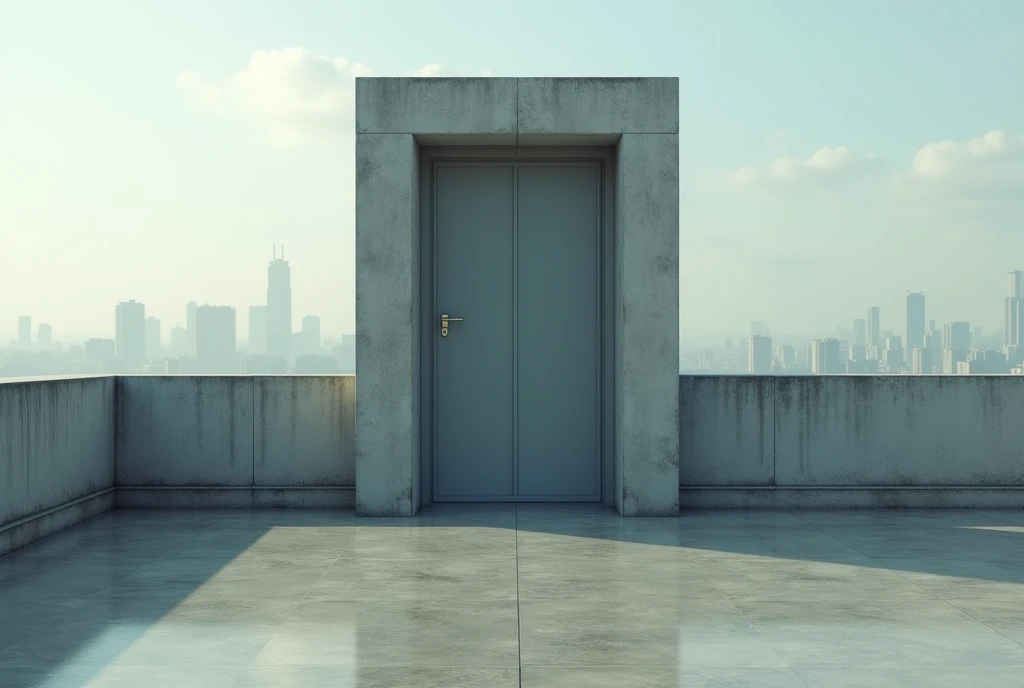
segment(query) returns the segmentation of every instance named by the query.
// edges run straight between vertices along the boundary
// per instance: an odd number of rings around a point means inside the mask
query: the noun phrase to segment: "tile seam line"
[[[523,673],[522,652],[522,633],[521,610],[521,600],[519,576],[519,554],[518,550],[519,528],[519,505],[517,502],[514,507],[515,521],[515,553],[516,575],[516,596],[517,618],[517,681],[519,688],[522,688]]]

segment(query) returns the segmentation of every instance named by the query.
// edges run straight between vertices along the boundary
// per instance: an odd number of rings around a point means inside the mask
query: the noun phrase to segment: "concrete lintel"
[[[516,133],[517,78],[407,78],[361,77],[356,79],[356,133],[419,134],[512,134]]]
[[[519,78],[518,83],[518,132],[520,136],[532,134],[609,134],[636,133],[679,134],[678,78],[632,78]]]

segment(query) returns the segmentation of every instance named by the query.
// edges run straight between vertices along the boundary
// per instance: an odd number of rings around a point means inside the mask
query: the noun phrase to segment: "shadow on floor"
[[[892,571],[892,582],[869,580],[868,585],[906,585],[938,600],[973,596],[980,585],[999,586],[1003,596],[1017,596],[1024,605],[1024,512],[1004,510],[936,511],[914,510],[834,511],[693,511],[676,518],[622,519],[613,510],[577,505],[447,505],[427,508],[414,518],[357,518],[352,512],[284,510],[114,510],[0,559],[0,684],[5,688],[51,688],[84,685],[120,662],[123,685],[146,685],[151,667],[163,667],[168,653],[202,663],[208,656],[210,685],[243,686],[245,670],[331,569],[379,558],[423,558],[507,556],[525,563],[563,560],[614,560],[634,569],[669,552],[681,552],[726,599],[765,598],[799,589],[828,601],[836,588],[863,585],[859,570]],[[585,572],[551,566],[550,585],[588,585]],[[756,558],[764,565],[737,569],[735,562]],[[225,634],[218,620],[231,620],[233,632]],[[188,634],[163,635],[175,628],[188,628]],[[441,575],[423,571],[424,580]]]

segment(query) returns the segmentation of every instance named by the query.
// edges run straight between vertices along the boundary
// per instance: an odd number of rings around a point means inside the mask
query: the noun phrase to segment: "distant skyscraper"
[[[158,358],[161,353],[161,324],[159,319],[153,316],[148,316],[145,322],[145,344],[146,358],[151,359]]]
[[[281,252],[281,258],[278,258],[275,246],[274,257],[268,268],[267,311],[267,353],[273,356],[289,357],[291,353],[292,325],[292,298],[290,284],[290,268],[288,262],[284,260],[283,246]]]
[[[115,330],[116,356],[124,362],[137,363],[144,361],[146,352],[145,345],[145,305],[132,300],[117,305],[115,309]]]
[[[814,374],[835,374],[843,372],[844,368],[841,362],[840,343],[838,339],[830,338],[822,340],[812,340],[808,350],[810,371]]]
[[[97,361],[105,361],[112,358],[116,355],[116,345],[115,340],[98,338],[92,338],[84,341],[83,352],[84,357],[88,360]]]
[[[251,355],[263,355],[267,353],[267,307],[262,305],[249,307],[248,338],[248,353]]]
[[[37,333],[37,343],[39,350],[44,351],[50,350],[52,347],[52,329],[50,325],[46,323],[43,323],[39,325]]]
[[[908,351],[924,346],[925,328],[926,324],[925,315],[925,295],[917,292],[909,292],[906,298],[906,313],[904,335],[904,348]]]
[[[874,347],[881,347],[880,316],[880,309],[876,306],[868,307],[866,321],[866,329],[867,345]]]
[[[236,340],[236,313],[234,307],[202,305],[196,309],[196,358],[203,372],[218,373],[238,373],[238,366]]]
[[[193,301],[187,303],[186,310],[186,335],[188,348],[187,353],[188,356],[196,356],[196,313],[198,306],[197,302]]]
[[[319,316],[309,315],[302,318],[302,330],[306,353],[312,355],[316,355],[320,353],[321,339],[321,329]]]
[[[932,350],[925,348],[915,348],[912,352],[912,373],[917,375],[928,374],[932,373]]]
[[[853,322],[853,340],[852,344],[855,346],[867,346],[867,319],[855,319]]]
[[[176,326],[171,330],[170,337],[170,352],[173,357],[184,357],[190,355],[190,348],[188,342],[188,337],[187,330],[180,326]]]
[[[342,335],[336,356],[339,361],[340,372],[350,374],[355,372],[356,348],[356,339],[354,334]]]
[[[956,349],[947,347],[942,350],[942,373],[948,375],[960,374],[959,364],[967,361],[967,349]]]
[[[779,345],[776,349],[776,357],[782,365],[784,367],[794,366],[796,363],[796,352],[794,347],[790,345]]]
[[[18,317],[18,343],[21,348],[30,348],[32,341],[31,316],[27,315],[23,315]]]
[[[904,368],[906,364],[906,356],[902,337],[898,336],[885,336],[884,347],[882,351],[882,362],[888,368],[889,372],[896,372]]]
[[[765,322],[761,321],[756,321],[751,323],[750,334],[754,336],[766,336],[769,334],[767,326]]]
[[[953,322],[944,326],[943,339],[943,349],[955,349],[967,352],[971,347],[971,335],[969,322]]]
[[[972,348],[977,349],[982,349],[983,330],[980,326],[976,326],[972,328]]]
[[[772,372],[772,342],[771,337],[760,335],[752,335],[748,341],[748,373],[758,375],[770,375]]]
[[[1021,335],[1021,324],[1024,319],[1024,271],[1016,270],[1008,273],[1007,288],[1007,295],[1005,301],[1005,324],[1004,345],[1011,346],[1024,344]]]

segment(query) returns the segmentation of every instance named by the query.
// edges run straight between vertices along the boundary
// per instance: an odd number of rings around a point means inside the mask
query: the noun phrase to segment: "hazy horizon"
[[[264,304],[272,246],[284,244],[292,272],[294,330],[308,313],[320,316],[325,339],[354,331],[354,222],[353,80],[355,76],[680,76],[680,301],[683,338],[749,332],[749,322],[764,321],[777,333],[830,332],[879,305],[883,329],[902,331],[906,291],[925,292],[929,321],[965,320],[990,332],[1002,328],[1007,271],[1024,268],[1024,90],[1011,84],[1024,82],[1024,3],[998,0],[977,3],[889,2],[632,2],[627,13],[595,13],[591,2],[520,2],[516,11],[462,0],[427,6],[410,3],[401,14],[384,5],[313,1],[288,3],[181,0],[138,4],[111,1],[7,4],[0,12],[0,84],[6,105],[0,112],[0,228],[0,333],[15,333],[19,314],[52,324],[54,341],[73,334],[113,337],[114,304],[134,298],[162,322],[163,334],[184,321],[186,301],[235,306],[239,335],[247,332],[248,306]]]

